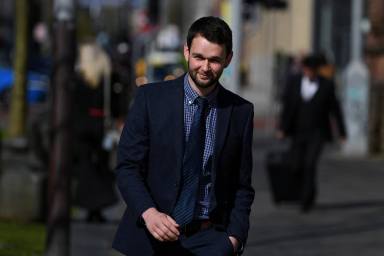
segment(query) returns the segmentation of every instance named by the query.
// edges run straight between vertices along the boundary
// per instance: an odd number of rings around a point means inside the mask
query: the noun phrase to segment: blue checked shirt
[[[209,216],[210,196],[212,183],[211,177],[212,163],[214,148],[217,113],[217,99],[218,87],[206,97],[208,101],[209,105],[206,118],[206,132],[204,153],[203,162],[203,172],[200,177],[199,192],[199,196],[198,196],[196,216],[199,219],[207,219]],[[189,83],[187,74],[184,79],[184,126],[185,142],[188,141],[194,114],[198,108],[196,99],[199,95],[192,89]]]

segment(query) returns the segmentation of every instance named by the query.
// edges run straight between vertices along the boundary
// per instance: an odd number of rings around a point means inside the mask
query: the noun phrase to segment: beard
[[[217,83],[219,79],[221,74],[217,74],[216,76],[211,72],[205,75],[210,79],[205,80],[199,79],[198,76],[198,72],[197,72],[193,70],[189,69],[189,74],[191,78],[197,87],[204,89],[206,89],[212,86],[215,86]]]

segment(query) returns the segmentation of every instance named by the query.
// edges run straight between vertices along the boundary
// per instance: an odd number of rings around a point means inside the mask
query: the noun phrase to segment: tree
[[[26,97],[27,85],[27,74],[28,52],[28,46],[29,38],[28,34],[29,14],[29,0],[16,0],[15,3],[16,29],[16,44],[14,68],[15,83],[12,89],[10,111],[9,134],[11,138],[19,138],[25,136],[26,127],[27,105]]]

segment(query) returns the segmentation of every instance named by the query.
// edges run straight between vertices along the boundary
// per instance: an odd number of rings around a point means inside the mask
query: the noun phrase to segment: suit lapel
[[[184,149],[184,88],[184,75],[179,78],[174,80],[175,90],[169,90],[172,91],[171,97],[168,104],[171,104],[171,112],[172,110],[171,116],[173,120],[170,124],[170,130],[174,136],[169,140],[174,142],[175,151],[176,169],[177,180],[179,180],[181,174],[182,164]]]
[[[220,159],[221,153],[227,137],[229,124],[233,106],[229,96],[227,90],[220,85],[217,101],[217,119],[215,135],[216,139],[215,140],[215,144],[213,157],[212,172],[212,177],[213,187],[215,187],[216,179],[218,171],[218,162]],[[216,201],[217,199],[215,193],[212,193],[210,209],[214,209],[216,206]]]
[[[314,98],[317,96],[321,96],[324,92],[324,84],[323,86],[324,80],[320,78],[318,78],[318,88],[314,96]]]
[[[214,152],[214,157],[213,170],[216,170],[217,162],[219,160],[221,152],[227,136],[228,128],[231,114],[232,110],[232,104],[228,96],[227,90],[220,85],[217,102],[218,106],[217,111],[216,136]],[[212,172],[215,173],[216,171]]]

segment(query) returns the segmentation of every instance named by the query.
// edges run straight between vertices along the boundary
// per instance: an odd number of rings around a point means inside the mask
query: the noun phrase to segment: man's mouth
[[[200,78],[200,79],[204,80],[208,80],[212,78],[211,77],[210,75],[199,74]]]

